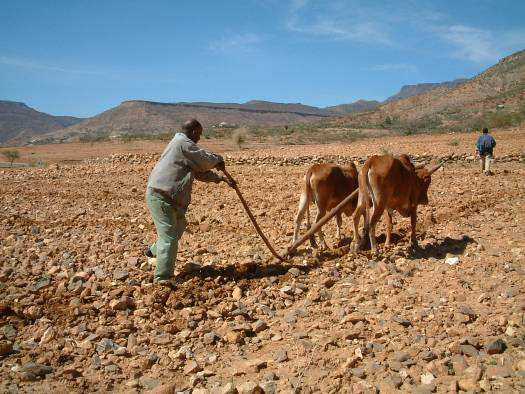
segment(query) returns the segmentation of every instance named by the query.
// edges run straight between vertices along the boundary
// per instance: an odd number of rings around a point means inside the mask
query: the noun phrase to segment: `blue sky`
[[[141,99],[166,102],[191,101],[240,102],[257,99],[325,106],[351,102],[361,98],[382,100],[398,91],[401,85],[425,82],[437,82],[475,75],[504,56],[525,47],[525,0],[352,1],[276,0],[203,1],[73,0],[2,0],[0,7],[0,99],[22,101],[39,110],[58,115],[91,116],[117,105],[126,99]]]

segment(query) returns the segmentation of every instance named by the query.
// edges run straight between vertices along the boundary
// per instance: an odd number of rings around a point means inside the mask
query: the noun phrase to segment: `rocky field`
[[[503,137],[494,176],[481,176],[478,163],[471,156],[472,134],[456,137],[420,137],[392,138],[375,144],[365,141],[350,145],[311,146],[230,152],[227,164],[268,237],[280,251],[289,245],[303,176],[310,162],[332,160],[344,162],[382,151],[411,153],[417,160],[434,163],[455,153],[442,170],[434,174],[429,193],[430,205],[419,208],[420,251],[408,250],[409,220],[395,216],[395,246],[378,256],[350,252],[351,231],[348,219],[344,221],[345,243],[337,247],[334,222],[324,228],[331,250],[317,251],[305,245],[285,264],[274,261],[254,231],[234,192],[225,185],[196,183],[188,218],[188,229],[180,243],[178,262],[181,283],[174,292],[152,285],[152,266],[141,253],[154,238],[154,228],[144,204],[144,186],[157,155],[120,155],[91,160],[75,165],[52,165],[47,168],[0,169],[0,392],[138,392],[154,390],[158,393],[389,392],[523,392],[525,388],[525,191],[522,130],[514,130]]]

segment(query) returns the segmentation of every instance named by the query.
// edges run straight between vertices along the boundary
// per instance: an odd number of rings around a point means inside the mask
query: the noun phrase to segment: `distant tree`
[[[10,163],[11,167],[13,166],[13,162],[20,157],[20,155],[19,151],[15,150],[5,150],[7,151],[3,151],[2,154]]]

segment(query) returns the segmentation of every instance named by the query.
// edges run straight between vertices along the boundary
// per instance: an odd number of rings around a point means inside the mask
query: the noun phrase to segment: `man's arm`
[[[476,152],[479,156],[480,152],[480,143],[481,137],[482,136],[478,137],[476,144]]]
[[[206,171],[204,172],[196,172],[195,175],[195,179],[196,179],[203,182],[211,182],[218,183],[224,180],[222,176],[213,171]]]
[[[216,167],[219,163],[223,162],[223,158],[219,155],[213,153],[200,148],[195,144],[191,144],[183,145],[182,149],[183,153],[190,163],[190,165],[195,172],[196,173],[204,173]]]

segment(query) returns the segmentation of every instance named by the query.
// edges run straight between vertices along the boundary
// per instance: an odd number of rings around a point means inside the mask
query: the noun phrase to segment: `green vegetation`
[[[449,145],[454,146],[454,147],[459,146],[460,142],[458,139],[454,139],[450,141],[449,144]]]
[[[83,143],[90,143],[92,144],[96,142],[109,141],[109,134],[107,133],[91,133],[89,134],[84,134],[79,136],[79,141]]]
[[[2,155],[10,162],[11,168],[13,165],[13,161],[19,158],[20,158],[20,154],[18,150],[5,150],[7,151],[2,151]]]
[[[172,132],[167,132],[165,133],[159,133],[153,134],[143,133],[125,134],[117,138],[126,143],[139,140],[160,141],[168,141],[172,139],[174,135]]]

